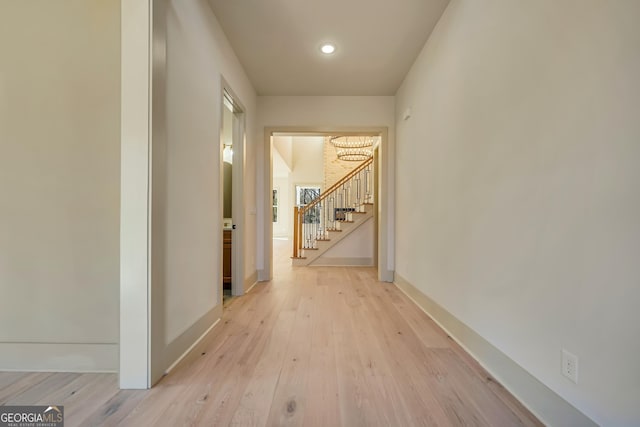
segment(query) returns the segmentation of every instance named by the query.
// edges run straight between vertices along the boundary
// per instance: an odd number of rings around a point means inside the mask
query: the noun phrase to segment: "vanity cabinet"
[[[224,288],[231,289],[232,277],[232,230],[228,230],[224,229],[223,232],[223,280]]]

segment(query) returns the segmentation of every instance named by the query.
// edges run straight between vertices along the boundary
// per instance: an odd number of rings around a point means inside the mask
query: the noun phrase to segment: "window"
[[[320,186],[296,186],[296,204],[300,207],[305,206],[320,196]],[[304,214],[303,223],[307,224],[312,223],[320,223],[320,217],[321,211],[319,205],[315,205],[317,206]]]
[[[300,206],[304,206],[311,202],[320,195],[320,186],[296,186],[296,205]]]
[[[273,222],[276,223],[278,222],[278,189],[276,188],[274,189],[273,190],[272,200],[273,218]]]

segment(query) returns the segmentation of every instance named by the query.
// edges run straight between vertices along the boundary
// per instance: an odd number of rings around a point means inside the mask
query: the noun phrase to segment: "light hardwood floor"
[[[542,424],[495,381],[420,310],[392,284],[377,282],[374,268],[312,267],[290,267],[288,242],[275,240],[275,280],[258,284],[250,293],[227,303],[222,320],[179,366],[150,391],[119,391],[115,374],[0,373],[0,405],[23,404],[61,404],[65,406],[66,426],[228,426],[276,426],[293,425],[316,426],[537,426]]]

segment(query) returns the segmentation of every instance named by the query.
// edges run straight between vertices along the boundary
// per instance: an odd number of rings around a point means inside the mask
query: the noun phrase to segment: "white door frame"
[[[318,135],[329,136],[338,134],[343,135],[365,135],[380,136],[381,140],[380,146],[378,183],[379,199],[377,205],[378,228],[377,233],[377,257],[378,279],[382,281],[393,282],[394,276],[394,264],[393,242],[395,226],[393,177],[394,173],[393,152],[389,143],[387,127],[295,127],[288,126],[284,127],[264,127],[262,182],[256,189],[266,195],[270,195],[273,187],[272,176],[272,136],[277,133],[299,135]],[[263,281],[271,280],[273,276],[273,258],[272,247],[273,235],[271,197],[265,196],[258,208],[258,214],[261,219],[259,233],[263,236],[262,247],[262,268],[258,273],[258,280]]]
[[[152,61],[164,58],[151,54],[154,42],[166,42],[165,26],[160,18],[164,1],[134,0],[121,0],[121,190],[120,223],[120,337],[119,384],[121,389],[145,389],[151,386],[150,336],[151,312],[151,183],[153,123],[152,98],[152,75],[155,67]]]

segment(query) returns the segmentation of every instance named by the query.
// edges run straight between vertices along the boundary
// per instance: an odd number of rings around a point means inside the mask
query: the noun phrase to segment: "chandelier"
[[[338,136],[330,138],[330,141],[336,149],[337,156],[339,160],[350,161],[363,161],[368,159],[374,155],[372,149],[375,140],[374,137],[366,136],[355,136],[351,137],[347,136]]]

